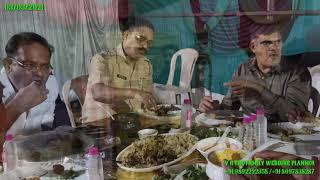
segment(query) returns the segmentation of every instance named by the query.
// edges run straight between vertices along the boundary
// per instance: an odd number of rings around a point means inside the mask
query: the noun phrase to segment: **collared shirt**
[[[311,84],[311,76],[306,67],[289,66],[283,58],[281,63],[270,72],[266,74],[261,73],[256,64],[256,58],[252,58],[247,62],[242,64],[235,73],[233,77],[233,80],[241,79],[250,80],[258,83],[264,87],[263,91],[257,97],[241,97],[233,95],[230,88],[222,103],[222,107],[237,110],[241,107],[246,112],[255,112],[257,108],[264,108],[268,114],[268,121],[272,122],[287,121],[287,113],[296,108],[296,109],[307,110],[309,98],[310,98]]]
[[[92,85],[98,83],[103,83],[109,86],[116,88],[136,89],[144,91],[151,92],[152,88],[152,66],[149,60],[145,58],[141,58],[134,63],[130,62],[129,61],[124,54],[123,49],[120,44],[115,50],[111,50],[97,54],[92,58],[89,69],[89,75],[87,87],[86,95],[84,103],[82,110],[82,123],[87,122],[91,122],[103,119],[108,117],[107,111],[112,114],[120,112],[125,112],[138,111],[141,107],[141,102],[139,102],[134,99],[130,99],[126,100],[122,103],[116,103],[118,105],[101,103],[94,100],[92,94]]]
[[[43,125],[51,127],[54,119],[55,101],[57,99],[59,90],[58,85],[56,79],[53,75],[50,75],[46,83],[46,87],[49,91],[48,96],[47,94],[47,99],[40,104],[32,108],[27,112],[22,113],[18,118],[13,124],[7,132],[9,134],[14,134],[12,135],[21,134],[26,134],[33,133],[41,131],[42,124]],[[10,82],[6,73],[3,69],[0,75],[0,82],[4,85],[3,94],[2,100],[4,104],[8,103],[9,99],[16,95],[16,93],[11,83]]]

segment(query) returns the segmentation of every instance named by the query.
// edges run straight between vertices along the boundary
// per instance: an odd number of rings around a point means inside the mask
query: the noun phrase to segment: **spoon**
[[[229,125],[225,130],[223,134],[215,143],[208,147],[206,147],[203,151],[207,153],[210,153],[212,151],[212,147],[213,148],[220,143],[225,141],[225,139],[231,130],[231,128]]]

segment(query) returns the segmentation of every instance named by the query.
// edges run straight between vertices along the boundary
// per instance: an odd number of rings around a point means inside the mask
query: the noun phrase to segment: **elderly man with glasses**
[[[112,114],[122,112],[138,111],[145,108],[149,108],[155,105],[155,101],[152,94],[153,85],[152,84],[152,66],[150,62],[145,56],[152,43],[154,36],[154,27],[150,22],[142,18],[131,18],[123,25],[122,43],[115,48],[107,50],[95,55],[92,59],[89,69],[89,76],[85,100],[82,112],[82,123],[88,122],[92,122],[105,119],[109,119]]]
[[[220,104],[209,96],[205,96],[200,103],[199,107],[202,112],[208,112],[219,109],[226,109],[239,110],[240,106],[247,113],[255,112],[257,108],[264,108],[270,122],[288,121],[288,113],[293,109],[307,110],[308,103],[311,89],[311,76],[307,68],[288,62],[291,60],[282,58],[282,39],[278,26],[263,26],[259,29],[255,29],[251,36],[250,48],[253,54],[253,55],[248,61],[241,65],[235,73],[231,82],[225,83],[225,85],[229,87],[229,91]]]
[[[0,77],[0,83],[2,83],[4,87],[2,100],[5,105],[6,113],[6,119],[1,122],[1,128],[11,134],[26,134],[41,131],[45,125],[45,127],[52,127],[54,118],[55,102],[58,96],[58,86],[55,77],[51,73],[50,59],[53,52],[53,47],[48,43],[46,39],[35,33],[28,32],[24,32],[15,35],[10,38],[5,48],[7,57],[4,60],[4,68],[1,72]]]

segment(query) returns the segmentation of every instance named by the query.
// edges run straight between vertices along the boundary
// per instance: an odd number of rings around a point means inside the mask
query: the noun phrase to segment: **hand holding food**
[[[213,100],[211,96],[204,96],[201,101],[199,105],[199,110],[202,112],[209,112],[215,110],[219,107],[219,101],[215,100]]]
[[[302,122],[308,122],[312,123],[312,122],[314,118],[313,114],[308,111],[307,111],[296,109],[293,110],[288,113],[288,121],[293,122],[291,123]]]
[[[152,93],[140,91],[136,91],[134,97],[134,99],[143,103],[143,108],[146,109],[151,109],[151,108],[156,106],[156,101],[153,96]]]
[[[21,106],[20,109],[24,112],[36,106],[41,103],[47,99],[47,95],[49,92],[48,88],[47,90],[45,86],[46,85],[41,84],[37,82],[33,81],[32,83],[25,87],[19,90],[16,95],[15,99],[18,99],[20,103],[17,105]]]

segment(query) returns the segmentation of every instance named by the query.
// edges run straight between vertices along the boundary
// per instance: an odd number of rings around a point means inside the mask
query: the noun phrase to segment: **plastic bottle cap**
[[[98,148],[94,147],[91,147],[88,152],[89,155],[99,155],[99,151]]]
[[[265,110],[262,108],[257,108],[256,110],[256,114],[259,115],[264,115],[265,114]]]
[[[251,115],[250,116],[251,120],[250,118],[251,121],[249,122],[255,121],[257,119],[257,115],[253,114]]]
[[[243,123],[248,124],[253,120],[251,120],[252,118],[250,115],[249,117],[245,117],[243,120]]]
[[[191,104],[191,101],[188,99],[184,99],[184,104]]]
[[[13,135],[11,134],[7,134],[5,137],[5,141],[9,141],[13,140]]]

